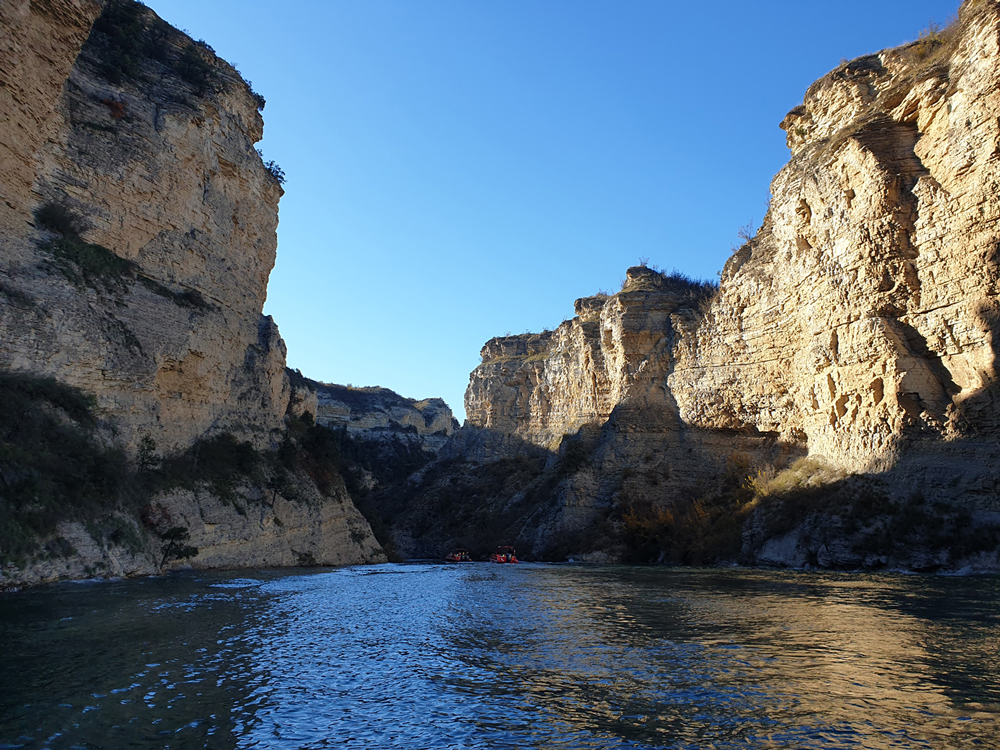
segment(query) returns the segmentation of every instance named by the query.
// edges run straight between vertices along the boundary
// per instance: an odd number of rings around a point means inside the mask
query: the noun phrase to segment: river
[[[412,564],[312,571],[188,572],[156,578],[56,585],[0,596],[0,748],[718,748],[990,748],[1000,746],[1000,578],[881,575],[566,565]]]

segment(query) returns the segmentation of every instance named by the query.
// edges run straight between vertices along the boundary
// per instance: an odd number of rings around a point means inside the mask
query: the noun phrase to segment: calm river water
[[[406,564],[307,572],[193,573],[117,582],[56,585],[0,597],[0,747],[69,748],[925,748],[1000,748],[1000,579],[611,567]]]

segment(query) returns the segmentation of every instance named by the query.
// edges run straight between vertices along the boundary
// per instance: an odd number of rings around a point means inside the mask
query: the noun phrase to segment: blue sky
[[[627,267],[646,257],[652,265],[714,279],[743,225],[762,221],[771,178],[789,158],[778,124],[814,80],[847,59],[912,40],[932,21],[944,22],[957,11],[958,0],[869,0],[682,3],[658,0],[147,0],[165,20],[208,42],[266,97],[264,152],[284,168],[288,179],[280,210],[278,258],[264,311],[274,316],[288,345],[288,365],[317,380],[358,385],[381,385],[413,398],[442,396],[463,419],[462,397],[482,346],[491,336],[552,328],[572,314],[574,299],[603,290],[616,291]]]

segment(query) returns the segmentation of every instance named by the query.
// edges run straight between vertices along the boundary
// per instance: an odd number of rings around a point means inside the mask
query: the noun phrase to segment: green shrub
[[[256,150],[262,161],[265,168],[271,175],[274,180],[280,185],[284,185],[286,181],[286,175],[282,168],[273,160],[265,160],[263,153],[259,148]]]
[[[159,567],[162,569],[168,560],[181,560],[196,556],[199,552],[198,548],[187,544],[190,538],[189,530],[180,526],[170,528],[158,536],[164,542],[162,559]]]
[[[182,53],[175,66],[178,75],[193,87],[197,95],[202,96],[212,89],[216,81],[216,73],[214,68],[196,44],[189,44]]]
[[[265,109],[266,101],[265,97],[260,94],[253,89],[253,85],[251,81],[247,80],[246,82],[248,90],[256,105],[257,110],[262,112]]]
[[[92,37],[99,40],[102,49],[100,71],[110,83],[120,84],[137,76],[141,68],[141,61],[146,52],[147,42],[142,6],[131,0],[111,0],[106,5],[101,15],[94,24]]]
[[[128,476],[128,464],[122,452],[102,447],[92,432],[96,424],[93,399],[76,389],[49,378],[19,373],[0,373],[0,559],[19,560],[38,551],[37,539],[54,534],[58,521],[95,519],[117,505]]]

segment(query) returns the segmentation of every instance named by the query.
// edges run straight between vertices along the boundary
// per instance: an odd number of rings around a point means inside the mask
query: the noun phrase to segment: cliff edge
[[[0,406],[5,420],[0,440],[0,588],[66,577],[150,572],[181,563],[202,567],[376,562],[386,559],[338,474],[343,467],[333,438],[289,415],[291,388],[285,369],[285,345],[272,318],[261,315],[274,258],[283,173],[254,147],[263,134],[263,99],[211,47],[166,24],[150,8],[131,0],[12,0],[0,4],[0,368]]]
[[[451,465],[439,464],[410,481],[407,503],[390,510],[404,546],[425,553],[454,543],[489,544],[440,509],[491,519],[488,532],[538,557],[758,563],[854,568],[997,569],[1000,469],[996,400],[1000,215],[1000,6],[992,0],[969,0],[953,25],[910,44],[846,62],[814,84],[783,122],[792,158],[772,182],[770,208],[761,228],[725,264],[718,287],[643,267],[632,268],[620,293],[577,300],[574,318],[550,332],[493,339],[486,344],[465,396],[469,422],[443,451]],[[477,502],[461,503],[447,490],[448,483],[462,483]]]

